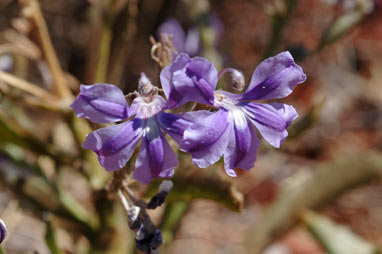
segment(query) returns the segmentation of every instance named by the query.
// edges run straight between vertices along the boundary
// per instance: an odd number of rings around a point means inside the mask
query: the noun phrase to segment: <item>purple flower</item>
[[[87,86],[81,85],[80,93],[74,102],[71,106],[75,112],[77,117],[87,118],[94,122],[99,123],[115,122],[124,120],[135,115],[131,120],[115,125],[97,130],[88,134],[82,146],[97,153],[100,164],[108,171],[114,171],[123,167],[131,158],[137,145],[141,141],[140,147],[135,165],[134,178],[143,183],[149,183],[153,178],[162,177],[171,177],[174,173],[174,169],[178,164],[178,160],[167,141],[162,131],[166,132],[178,142],[181,142],[181,138],[185,129],[190,125],[194,117],[198,117],[198,114],[186,114],[182,115],[166,113],[162,111],[166,103],[162,97],[156,94],[158,90],[150,88],[151,83],[143,73],[139,83],[139,92],[129,108],[121,90],[115,86],[108,84],[98,84]]]
[[[193,76],[189,75],[188,67],[178,68],[187,56],[178,57],[173,64],[162,71],[161,79],[164,90],[171,100],[171,105],[179,105],[194,97],[193,101],[207,103],[219,110],[215,113],[209,112],[202,118],[185,130],[181,150],[192,153],[193,163],[203,168],[207,167],[215,163],[224,155],[225,170],[229,176],[236,176],[234,169],[239,168],[247,170],[253,167],[256,159],[256,152],[259,146],[259,141],[253,129],[251,123],[257,128],[260,133],[272,146],[277,147],[284,141],[288,134],[286,129],[298,115],[292,106],[279,103],[262,104],[248,101],[283,98],[290,94],[296,85],[305,81],[306,77],[301,67],[295,64],[293,59],[289,52],[282,52],[276,56],[264,60],[255,70],[248,88],[244,94],[234,94],[223,91],[213,91],[217,81],[215,68],[204,68],[209,65],[207,60],[200,58],[186,60],[188,66],[193,66]],[[238,71],[229,68],[222,71],[230,71],[235,75],[240,75]],[[194,94],[190,96],[192,89],[190,79],[194,83]],[[209,80],[208,77],[215,77],[209,82],[200,82],[204,80]],[[211,98],[215,99],[211,103]]]
[[[80,118],[86,118],[96,123],[107,123],[121,121],[128,117],[128,106],[124,95],[121,90],[117,87],[113,85],[109,84],[95,84],[90,86],[80,85],[80,93],[77,98],[70,107],[76,112],[76,116]]]
[[[206,104],[214,104],[214,91],[216,87],[218,79],[218,73],[213,64],[204,58],[200,57],[191,58],[186,54],[179,54],[175,60],[175,62],[163,69],[160,75],[161,85],[168,100],[166,108],[175,108],[189,101],[193,101]]]
[[[177,52],[182,52],[186,53],[186,41],[187,41],[185,32],[180,24],[177,19],[173,18],[171,18],[160,25],[158,29],[158,38],[162,34],[166,34],[172,36],[171,39],[173,46],[179,51]],[[199,39],[198,37],[198,42],[196,43],[199,43]]]
[[[158,29],[158,37],[164,34],[171,36],[171,40],[174,47],[180,53],[186,53],[193,56],[199,53],[201,49],[201,44],[198,30],[195,27],[190,29],[186,34],[178,20],[174,18],[171,18],[160,25]]]
[[[162,34],[166,34],[171,36],[172,43],[179,53],[186,53],[189,55],[194,56],[200,53],[202,49],[201,41],[198,29],[195,27],[191,27],[186,33],[177,19],[171,18],[166,21],[159,26],[157,33],[158,33],[158,38]],[[210,31],[214,32],[214,43],[216,46],[219,41],[223,31],[223,25],[220,19],[216,14],[214,14],[207,16],[207,23],[214,29]]]

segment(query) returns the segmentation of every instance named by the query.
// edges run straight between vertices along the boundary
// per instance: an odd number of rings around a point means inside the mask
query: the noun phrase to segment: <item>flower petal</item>
[[[162,112],[157,116],[157,120],[163,130],[173,139],[180,145],[183,139],[183,135],[184,131],[194,123],[195,123],[215,113],[204,110],[195,111],[189,112],[182,114],[178,114],[166,113]]]
[[[82,145],[85,148],[92,150],[97,153],[100,164],[108,171],[114,171],[123,167],[131,157],[142,135],[142,121],[138,119],[132,119],[132,120],[124,123],[100,129],[92,132],[87,135],[86,139]]]
[[[173,82],[175,87],[180,93],[184,95],[187,100],[207,104],[213,105],[214,99],[214,95],[213,93],[217,85],[218,77],[218,73],[216,69],[213,64],[206,59],[201,57],[193,57],[183,72],[178,72],[174,73]],[[189,81],[184,83],[181,81],[185,81],[185,77],[189,79]],[[190,81],[193,83],[190,86]]]
[[[252,127],[248,122],[244,113],[240,110],[233,110],[229,112],[233,118],[234,124],[232,127],[231,133],[228,144],[224,152],[224,159],[225,169],[228,175],[236,178],[235,168],[239,168],[243,169],[248,170],[254,167],[254,163],[256,159],[257,148],[261,145]]]
[[[293,107],[285,104],[277,103],[264,104],[252,103],[242,103],[242,106],[244,106],[244,111],[259,131],[264,138],[266,140],[273,146],[279,148],[281,143],[285,140],[288,135],[287,128],[291,123],[294,120],[298,117],[298,115]]]
[[[217,71],[212,63],[205,59],[200,57],[191,58],[185,54],[179,54],[173,64],[163,69],[160,76],[163,89],[168,100],[167,108],[174,108],[190,101],[213,105],[214,97],[213,93],[217,85],[218,75]]]
[[[202,168],[208,167],[218,161],[222,155],[228,143],[231,130],[230,125],[233,124],[229,119],[227,110],[221,109],[219,111],[190,126],[184,133],[184,139],[180,147],[182,151],[189,152],[192,154],[193,163]]]
[[[190,58],[185,54],[179,54],[174,63],[166,67],[161,71],[160,75],[160,79],[163,90],[168,101],[167,100],[166,108],[170,109],[175,108],[187,102],[183,95],[178,92],[174,87],[172,79],[173,73],[174,72],[181,69],[185,67],[185,66],[189,61]]]
[[[127,118],[128,114],[128,106],[124,95],[121,90],[117,87],[113,85],[109,84],[95,84],[93,85],[87,85],[89,86],[81,85],[80,88],[80,94],[73,103],[71,107],[75,112],[77,117],[82,118],[87,118],[92,121],[96,123],[107,123],[112,122],[121,121]]]
[[[201,42],[200,38],[199,31],[196,27],[193,27],[188,30],[186,38],[186,51],[188,55],[194,56],[201,52]]]
[[[158,29],[158,35],[164,34],[171,35],[171,41],[173,45],[178,51],[179,52],[186,52],[186,36],[184,31],[177,19],[173,18],[171,18],[160,25]]]
[[[302,68],[294,62],[292,55],[287,50],[273,57],[271,57],[265,60],[255,69],[249,86],[242,98],[244,100],[255,100],[274,99],[286,97],[292,92],[296,85],[306,81],[306,76],[303,72]]]
[[[136,163],[136,168],[134,172],[134,178],[141,182],[146,184],[150,182],[153,178],[162,177],[172,177],[174,173],[174,167],[178,165],[178,160],[175,154],[172,150],[166,139],[160,130],[158,125],[154,119],[149,119],[145,128],[145,133],[141,145]]]

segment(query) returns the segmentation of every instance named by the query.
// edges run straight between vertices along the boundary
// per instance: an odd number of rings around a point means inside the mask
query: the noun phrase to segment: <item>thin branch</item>
[[[119,84],[122,78],[124,69],[126,65],[127,60],[133,46],[133,44],[137,31],[137,26],[136,22],[138,14],[138,0],[129,0],[127,8],[128,15],[126,27],[123,35],[123,39],[121,47],[116,47],[119,49],[112,53],[114,53],[110,63],[110,73],[108,76],[108,82],[115,84]]]
[[[110,49],[112,38],[112,30],[110,25],[104,23],[102,26],[102,31],[99,48],[98,49],[98,58],[96,67],[95,80],[96,83],[102,83],[106,81],[106,78],[107,74],[110,55]]]
[[[69,88],[68,88],[64,73],[61,68],[49,35],[48,29],[44,18],[39,4],[37,0],[20,0],[21,5],[24,7],[23,14],[32,21],[35,25],[37,29],[39,39],[46,59],[54,80],[57,95],[61,98],[67,98],[72,96]]]
[[[11,86],[15,87],[43,99],[50,102],[57,102],[57,98],[46,90],[42,89],[35,85],[25,80],[19,78],[11,74],[1,71],[0,72],[0,80],[6,83]]]

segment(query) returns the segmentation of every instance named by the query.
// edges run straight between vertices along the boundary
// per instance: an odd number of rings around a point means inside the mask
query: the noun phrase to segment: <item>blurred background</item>
[[[161,68],[152,58],[150,35],[158,41],[160,32],[173,33],[174,46],[180,51],[206,57],[219,68],[232,67],[242,71],[248,83],[256,66],[264,59],[288,49],[309,78],[283,101],[294,106],[300,116],[288,129],[290,135],[280,149],[274,149],[264,141],[258,153],[256,166],[248,172],[239,171],[239,178],[226,177],[221,161],[209,169],[195,169],[188,154],[179,153],[181,164],[176,170],[174,181],[175,186],[164,206],[149,214],[161,230],[165,241],[159,253],[195,253],[338,254],[351,253],[364,254],[381,253],[382,233],[382,0],[276,0],[268,1],[246,0],[55,0],[0,0],[0,216],[8,226],[8,234],[1,248],[3,253],[14,254],[72,253],[77,254],[118,253],[136,253],[133,233],[127,228],[127,218],[117,197],[110,188],[111,174],[104,171],[93,152],[82,149],[80,145],[89,131],[100,127],[82,119],[76,119],[68,107],[79,92],[79,85],[103,82],[115,84],[126,93],[135,91],[140,73],[144,72],[158,87]],[[138,196],[146,200],[154,194],[159,181],[147,187],[133,182],[132,187]],[[221,88],[230,89],[229,78],[218,84]]]

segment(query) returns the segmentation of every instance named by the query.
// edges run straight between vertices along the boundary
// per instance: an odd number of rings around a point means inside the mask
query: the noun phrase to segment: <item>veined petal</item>
[[[278,103],[263,104],[253,103],[242,103],[243,109],[246,114],[259,131],[264,138],[266,140],[273,146],[279,148],[281,143],[285,140],[288,135],[287,128],[291,123],[294,120],[298,117],[298,115],[293,107],[289,105]]]
[[[244,113],[241,110],[238,109],[230,111],[231,118],[232,116],[234,123],[232,127],[231,133],[228,144],[224,152],[224,159],[225,169],[228,175],[236,178],[235,168],[239,168],[243,169],[248,170],[254,167],[254,163],[256,159],[256,154],[260,143],[252,127],[248,122]]]
[[[200,57],[191,58],[185,54],[179,54],[173,64],[163,69],[160,76],[162,85],[168,101],[166,108],[174,108],[183,104],[188,101],[192,101],[212,105],[214,100],[214,96],[213,91],[215,90],[217,83],[218,75],[217,71],[212,63],[205,59]]]
[[[187,100],[201,103],[213,105],[214,101],[214,95],[213,93],[216,87],[218,79],[218,73],[216,69],[213,64],[206,59],[201,57],[193,57],[189,63],[186,67],[184,71],[174,73],[173,82],[175,87],[180,93],[184,95]],[[187,80],[187,82],[183,82]]]
[[[195,57],[193,58],[192,58],[188,66],[187,65],[187,69],[193,72],[198,78],[202,78],[203,79],[211,86],[212,90],[215,90],[216,88],[217,83],[218,79],[218,73],[215,67],[212,62],[208,61],[206,58],[200,57]]]
[[[121,90],[117,87],[113,85],[109,84],[103,84],[99,83],[101,84],[87,85],[88,86],[82,85],[80,87],[80,93],[76,99],[70,107],[75,111],[77,117],[82,118],[87,118],[92,121],[96,123],[107,123],[112,122],[121,121],[127,118],[128,114],[128,106],[124,95]]]
[[[231,130],[232,121],[229,122],[228,111],[221,109],[219,111],[190,126],[184,133],[184,139],[180,147],[182,151],[189,152],[192,154],[193,163],[202,168],[208,167],[216,162],[223,154],[228,143]]]
[[[87,135],[86,139],[82,145],[85,148],[92,150],[97,153],[100,164],[108,171],[114,171],[123,167],[131,157],[142,135],[142,128],[143,122],[136,118],[124,123],[100,129],[92,132]]]
[[[166,113],[162,112],[157,116],[157,120],[161,128],[173,139],[180,145],[183,139],[183,135],[184,131],[194,123],[198,122],[203,120],[214,113],[204,110],[199,111],[195,111],[189,112],[182,114],[178,114]]]
[[[290,53],[287,51],[279,54],[273,57],[266,59],[255,69],[249,86],[245,93],[241,96],[243,100],[255,100],[274,99],[286,97],[292,92],[296,85],[306,81],[306,76],[303,72],[302,68],[294,62],[294,60]]]
[[[167,103],[165,107],[166,108],[170,109],[175,108],[187,102],[183,95],[178,92],[174,87],[174,86],[172,82],[172,74],[171,70],[173,67],[173,65],[169,65],[162,70],[160,74],[160,78],[162,87],[164,92],[167,99]]]
[[[178,160],[164,136],[161,132],[158,125],[153,117],[147,121],[144,131],[144,135],[136,162],[136,168],[134,172],[134,178],[141,182],[146,184],[150,182],[153,178],[162,177],[172,177],[174,173],[174,167],[178,165]]]

